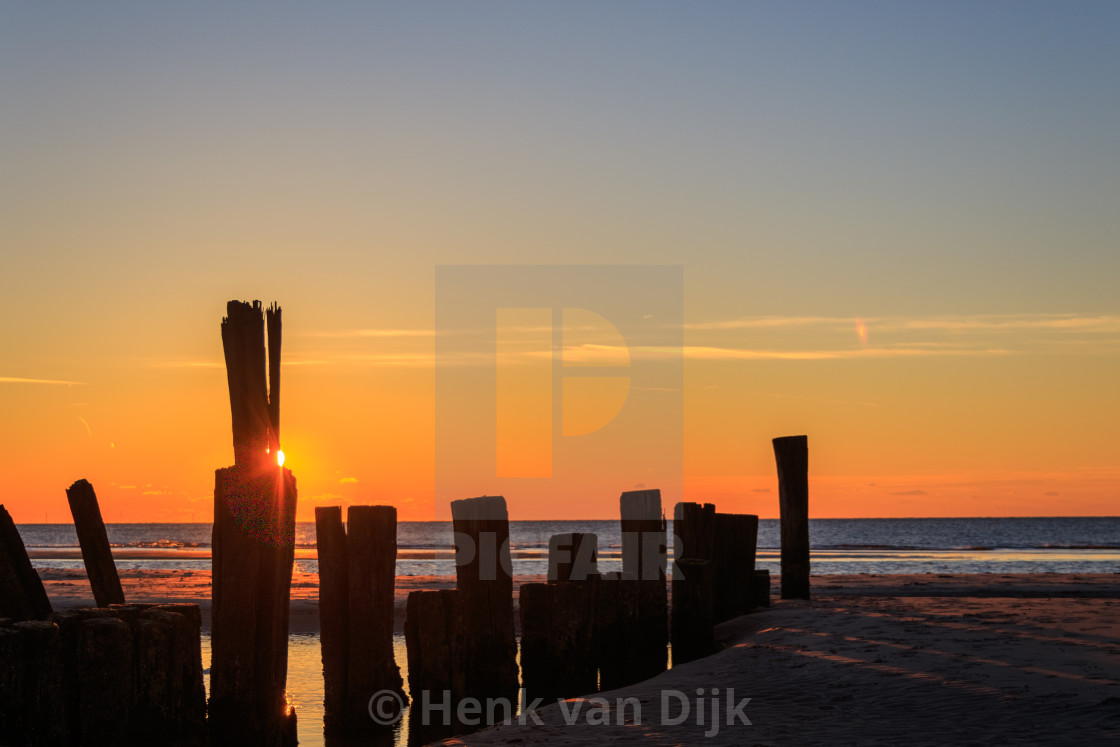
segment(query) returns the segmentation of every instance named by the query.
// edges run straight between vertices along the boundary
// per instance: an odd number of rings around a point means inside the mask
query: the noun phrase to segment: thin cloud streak
[[[85,385],[85,382],[66,380],[43,379],[16,377],[0,377],[0,383],[23,384],[58,385],[74,386],[75,385]]]

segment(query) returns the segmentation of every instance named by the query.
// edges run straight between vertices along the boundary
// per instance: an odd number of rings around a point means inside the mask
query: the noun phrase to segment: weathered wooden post
[[[409,745],[423,745],[464,730],[457,720],[456,705],[469,689],[463,667],[467,633],[461,614],[461,592],[456,589],[412,591],[407,598],[405,629],[408,665],[409,688],[412,702],[409,714]]]
[[[393,655],[393,620],[396,548],[396,508],[389,506],[351,506],[348,510],[348,533],[342,529],[340,507],[316,508],[320,572],[320,615],[325,684],[326,733],[332,735],[377,733],[382,727],[368,714],[369,702],[373,694],[386,690],[394,691],[404,704],[403,681]]]
[[[599,666],[599,689],[606,691],[636,683],[645,678],[640,675],[651,666],[641,659],[648,653],[634,642],[641,621],[639,617],[640,582],[637,578],[618,572],[603,573],[594,597],[595,613],[595,651]]]
[[[715,513],[714,569],[714,620],[719,623],[748,612],[751,607],[751,591],[755,566],[757,539],[758,519],[757,515]]]
[[[97,607],[107,607],[111,604],[124,604],[125,600],[95,492],[92,485],[84,478],[73,483],[66,492],[87,573]]]
[[[631,650],[622,657],[629,662],[634,682],[648,679],[667,668],[668,606],[665,569],[666,551],[666,523],[662,512],[660,490],[625,491],[620,498],[624,587],[626,578],[636,579],[636,617],[633,634],[623,642]],[[626,599],[625,591],[620,598]]]
[[[451,506],[456,554],[457,584],[463,624],[468,632],[463,669],[469,691],[465,695],[481,699],[506,699],[515,710],[519,690],[516,640],[514,623],[512,569],[509,542],[509,522],[505,499],[500,496],[484,496],[476,498],[452,501]]]
[[[675,560],[672,583],[673,610],[672,619],[672,656],[674,666],[711,654],[715,651],[714,636],[713,593],[714,567],[711,560],[696,558],[682,558]]]
[[[674,507],[674,561],[672,579],[671,636],[674,665],[710,654],[714,649],[714,568],[716,517],[715,505],[680,502]]]
[[[24,544],[10,515],[4,506],[0,503],[0,617],[21,621],[46,618],[53,610],[40,578],[31,563]]]
[[[592,580],[526,584],[520,586],[521,652],[522,683],[528,703],[539,697],[545,704],[597,691],[597,661],[593,654],[595,626],[594,603],[596,582]]]
[[[78,647],[78,676],[81,695],[80,716],[82,744],[101,745],[117,745],[129,742],[129,725],[134,707],[133,656],[132,633],[128,624],[119,618],[107,617],[86,620],[82,624]]]
[[[807,436],[801,435],[773,439],[779,482],[781,542],[782,599],[810,599],[810,551],[808,509],[808,467]]]
[[[268,308],[269,347],[267,365],[265,355],[264,317],[260,303],[230,302],[221,326],[230,396],[235,466],[216,471],[213,542],[212,664],[211,669],[210,725],[215,744],[284,745],[292,739],[295,715],[285,700],[290,587],[294,553],[296,485],[291,472],[279,465],[279,405],[280,307]]]
[[[77,723],[77,714],[68,711],[68,705],[76,707],[76,702],[69,703],[66,695],[69,685],[66,679],[74,674],[65,667],[64,647],[56,624],[46,621],[33,620],[13,624],[12,628],[19,635],[22,660],[19,666],[23,695],[21,705],[22,717],[15,744],[60,745],[76,743],[78,734],[70,728]]]
[[[341,506],[315,507],[317,557],[319,576],[319,600],[320,640],[324,679],[324,716],[325,734],[346,733],[345,709],[347,686],[349,646],[349,568],[346,531],[342,521]]]
[[[586,581],[597,574],[597,535],[592,533],[563,533],[550,536],[548,556],[548,574],[547,578],[549,582],[564,581]]]
[[[674,558],[679,559],[683,558],[713,560],[714,554],[716,515],[714,504],[704,504],[680,502],[674,506]]]

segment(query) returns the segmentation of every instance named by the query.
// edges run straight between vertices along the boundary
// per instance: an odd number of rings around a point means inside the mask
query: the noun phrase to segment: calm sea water
[[[1111,572],[1120,569],[1120,517],[1044,518],[850,519],[818,519],[810,522],[814,574],[842,574],[846,573]],[[107,528],[111,544],[122,550],[117,563],[122,567],[171,568],[180,567],[209,568],[211,524],[110,524]],[[515,574],[545,573],[548,537],[560,532],[588,532],[598,534],[602,570],[618,570],[621,540],[618,520],[597,521],[511,521],[511,547]],[[401,522],[398,527],[398,576],[454,575],[450,522]],[[31,524],[18,527],[26,545],[37,550],[77,548],[77,539],[71,524]],[[776,571],[780,544],[778,520],[761,520],[759,530],[759,567]],[[306,522],[297,525],[298,569],[316,572],[314,523]],[[81,567],[81,561],[37,557],[36,566]]]

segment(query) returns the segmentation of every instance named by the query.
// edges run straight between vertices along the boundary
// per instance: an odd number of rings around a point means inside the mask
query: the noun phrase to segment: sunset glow
[[[148,3],[121,14],[90,6],[65,17],[35,3],[7,11],[0,29],[5,155],[0,174],[0,455],[0,498],[18,522],[70,522],[63,488],[80,477],[93,482],[107,522],[207,522],[213,517],[214,470],[233,464],[229,394],[219,324],[230,298],[283,305],[283,444],[296,455],[300,522],[322,505],[395,504],[401,521],[433,519],[435,505],[489,490],[485,475],[520,480],[508,497],[512,519],[615,517],[618,495],[658,474],[657,407],[683,412],[683,487],[666,488],[665,506],[684,499],[773,518],[779,512],[771,437],[808,434],[813,517],[1114,515],[1120,502],[1120,300],[1120,216],[1111,197],[1120,194],[1120,53],[1114,4],[1041,4],[1003,13],[942,4],[810,4],[811,11],[787,12],[781,4],[608,4],[416,7],[370,3],[332,9],[298,5],[277,13],[224,7],[200,14]],[[436,324],[438,267],[680,266],[684,323],[636,308],[614,317],[575,302],[543,302],[529,294],[480,325]],[[477,384],[461,407],[485,401],[501,427],[483,436],[466,417],[437,465],[437,433],[456,413],[436,407],[436,372],[453,369]],[[541,490],[559,444],[615,433],[629,407],[646,407],[618,454],[590,450],[579,459],[580,489]],[[669,386],[635,386],[635,366],[678,356],[684,380]],[[615,331],[634,318],[683,341],[677,348]],[[628,283],[591,279],[609,297],[654,295]],[[498,464],[466,464],[482,440],[496,451]],[[437,346],[463,341],[463,350],[436,363]],[[437,487],[436,468],[469,477]]]

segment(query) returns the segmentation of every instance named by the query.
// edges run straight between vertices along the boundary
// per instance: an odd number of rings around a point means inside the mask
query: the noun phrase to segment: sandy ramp
[[[557,704],[538,712],[545,725],[504,725],[446,742],[467,745],[892,745],[1120,745],[1120,601],[1099,596],[1116,584],[1098,586],[1090,596],[1046,597],[1031,587],[1025,596],[990,596],[1022,592],[1011,583],[996,588],[973,581],[947,580],[954,596],[888,596],[891,578],[875,584],[873,595],[844,593],[840,583],[810,603],[789,602],[723,625],[720,631],[727,648],[714,656],[679,667],[637,686],[601,695],[613,705],[607,724],[587,724],[586,712],[599,710],[590,702],[570,726]],[[742,711],[751,723],[725,723],[729,693],[733,704],[743,697],[751,699]],[[631,706],[622,711],[631,723],[616,723],[615,706],[618,698],[636,698],[640,704],[640,719]],[[662,721],[680,719],[683,698],[691,701],[689,718],[674,726]],[[711,723],[713,698],[721,705],[718,733]],[[1053,577],[1042,582],[1052,593],[1062,593]],[[705,704],[704,722],[697,724],[698,698]],[[917,580],[937,584],[934,576]]]

